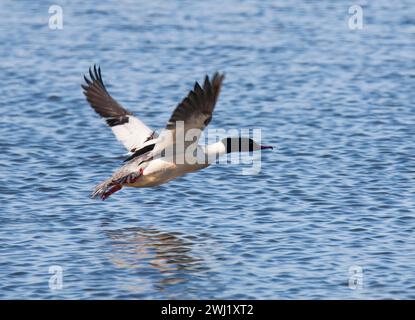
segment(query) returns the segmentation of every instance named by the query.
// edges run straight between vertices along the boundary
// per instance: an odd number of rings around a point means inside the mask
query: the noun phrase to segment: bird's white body
[[[144,170],[141,177],[136,181],[130,184],[126,184],[127,186],[132,187],[151,187],[158,186],[185,174],[207,167],[209,165],[198,165],[176,164],[172,162],[161,159],[152,160]]]
[[[172,158],[158,158],[150,161],[144,166],[141,178],[130,184],[126,185],[130,187],[151,187],[158,186],[185,174],[197,171],[207,167],[213,163],[219,156],[226,153],[226,148],[222,142],[217,142],[206,146],[198,146],[194,157],[193,152],[189,152],[175,155],[174,159]]]

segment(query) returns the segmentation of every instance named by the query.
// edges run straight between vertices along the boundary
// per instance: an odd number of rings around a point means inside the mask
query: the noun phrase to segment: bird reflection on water
[[[137,283],[128,282],[128,289],[137,292],[141,286],[145,286],[145,279],[151,278],[157,280],[159,290],[163,290],[168,286],[187,283],[190,274],[196,272],[202,268],[202,260],[192,256],[191,248],[192,244],[190,240],[178,233],[161,232],[155,229],[148,229],[136,227],[105,231],[111,241],[111,251],[108,255],[109,260],[117,267],[126,269],[137,274]]]

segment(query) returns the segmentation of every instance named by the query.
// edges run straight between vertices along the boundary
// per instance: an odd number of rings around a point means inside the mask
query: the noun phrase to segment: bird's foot
[[[116,184],[114,185],[107,191],[102,194],[101,198],[102,200],[106,200],[109,196],[118,191],[122,188],[122,185],[120,184]]]

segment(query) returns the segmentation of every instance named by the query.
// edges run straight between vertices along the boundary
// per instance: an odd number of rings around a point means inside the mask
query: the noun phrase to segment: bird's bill
[[[272,150],[274,148],[271,146],[261,146],[261,150],[270,149]]]

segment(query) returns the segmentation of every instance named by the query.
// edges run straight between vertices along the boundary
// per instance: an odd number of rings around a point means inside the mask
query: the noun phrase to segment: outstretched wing
[[[178,143],[176,137],[184,137],[185,140],[195,138],[191,141],[184,141],[184,147],[185,147],[198,141],[201,133],[208,124],[210,123],[217,99],[219,95],[224,76],[223,74],[215,73],[211,80],[206,76],[202,88],[197,81],[193,89],[189,93],[176,108],[169,120],[166,127],[161,133],[156,143],[154,151],[156,153],[169,146]]]
[[[94,65],[94,67],[89,69],[89,79],[85,76],[86,85],[82,85],[86,99],[95,111],[97,113],[106,120],[106,122],[111,128],[117,139],[126,147],[128,151],[133,152],[141,148],[145,142],[154,138],[154,132],[149,128],[139,119],[130,112],[122,107],[119,103],[110,96],[103,82],[101,74],[101,70]]]

